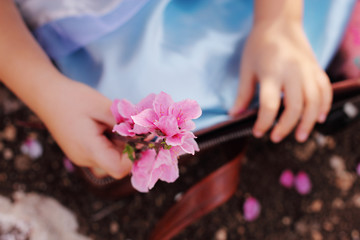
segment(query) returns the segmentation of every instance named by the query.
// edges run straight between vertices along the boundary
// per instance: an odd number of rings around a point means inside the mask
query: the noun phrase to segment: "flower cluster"
[[[159,179],[168,182],[173,182],[179,177],[178,162],[178,156],[187,153],[193,154],[199,150],[198,146],[195,140],[195,136],[191,131],[195,129],[195,125],[192,120],[201,116],[201,109],[199,105],[196,101],[187,99],[179,102],[174,102],[169,94],[162,92],[158,94],[150,94],[136,105],[126,100],[114,100],[111,110],[117,124],[114,126],[113,131],[126,138],[127,143],[124,151],[134,163],[132,169],[131,183],[138,191],[145,192],[152,188]]]

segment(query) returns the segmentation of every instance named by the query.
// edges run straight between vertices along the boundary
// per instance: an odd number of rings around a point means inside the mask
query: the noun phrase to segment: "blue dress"
[[[150,93],[168,92],[176,101],[188,98],[197,100],[203,110],[203,115],[197,122],[198,129],[203,128],[227,119],[227,112],[231,107],[235,98],[238,84],[240,58],[245,41],[252,26],[253,10],[253,0],[95,0],[59,0],[55,1],[41,0],[17,0],[18,7],[31,28],[37,40],[63,73],[73,79],[87,84],[95,88],[110,99],[125,98],[135,103]],[[337,49],[355,0],[304,0],[304,28],[318,61],[322,67],[326,67]]]

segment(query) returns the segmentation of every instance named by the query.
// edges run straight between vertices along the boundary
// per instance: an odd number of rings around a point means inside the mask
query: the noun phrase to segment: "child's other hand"
[[[285,137],[297,126],[295,134],[296,138],[299,142],[305,141],[308,137],[316,122],[320,123],[324,122],[331,106],[332,98],[331,84],[326,74],[321,68],[317,62],[300,23],[280,25],[279,23],[270,25],[255,25],[249,37],[243,53],[241,69],[240,83],[238,92],[238,96],[234,105],[230,112],[230,115],[235,115],[246,109],[252,98],[258,81],[260,86],[259,99],[259,108],[258,117],[253,129],[253,134],[257,137],[263,136],[266,131],[270,129],[273,124],[278,113],[281,101],[281,97],[283,92],[283,102],[285,108],[278,122],[273,129],[271,133],[271,140],[274,142],[279,142]]]
[[[108,174],[115,178],[121,178],[130,172],[132,164],[130,160],[121,153],[122,150],[117,147],[104,136],[104,131],[111,129],[115,122],[110,110],[111,101],[96,91],[85,85],[80,83],[65,79],[60,80],[64,80],[56,87],[58,91],[48,96],[48,101],[44,102],[43,109],[46,112],[41,117],[57,142],[62,149],[73,162],[80,166],[85,166],[94,169],[102,169]]]

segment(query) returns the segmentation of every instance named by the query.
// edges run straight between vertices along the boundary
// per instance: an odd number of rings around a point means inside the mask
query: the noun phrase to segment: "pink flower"
[[[308,194],[311,192],[312,186],[311,181],[309,177],[306,172],[301,171],[296,175],[295,180],[295,187],[299,194],[304,195]]]
[[[133,143],[127,145],[126,151],[131,159],[135,159],[132,169],[132,173],[131,182],[134,188],[141,192],[147,192],[155,185],[158,180],[169,182],[173,182],[179,177],[178,160],[178,156],[187,153],[195,154],[195,151],[199,151],[199,147],[194,139],[195,135],[191,131],[196,127],[192,120],[201,116],[201,110],[197,102],[193,100],[186,100],[178,102],[174,102],[168,94],[162,92],[157,95],[151,94],[141,101],[136,105],[126,100],[114,100],[111,111],[116,121],[113,131],[123,136],[128,137],[128,141]],[[147,142],[151,138],[155,138],[155,142]]]
[[[139,160],[135,162],[132,169],[132,173],[131,182],[134,188],[141,192],[147,192],[152,189],[158,180],[169,182],[174,182],[178,178],[179,174],[178,163],[177,158],[177,154],[170,150],[161,149],[156,157],[156,151],[152,149],[143,152],[142,156]]]
[[[174,102],[171,97],[171,96],[161,91],[155,98],[153,104],[153,108],[149,108],[132,117],[134,123],[155,132],[160,137],[166,139],[166,144],[173,146],[181,146],[183,150],[189,153],[193,153],[198,147],[195,141],[189,140],[195,138],[195,137],[190,131],[194,129],[196,124],[191,120],[200,117],[201,113],[201,109],[197,102],[193,100],[185,100],[178,102]]]
[[[243,207],[244,215],[244,219],[247,221],[253,221],[257,219],[260,214],[261,210],[261,206],[257,199],[254,198],[254,197],[250,197],[246,199],[244,204]]]
[[[293,186],[294,180],[294,176],[291,170],[287,169],[283,171],[281,175],[279,180],[280,184],[286,188],[291,188]]]
[[[111,107],[111,111],[115,119],[117,124],[114,126],[113,131],[123,136],[127,136],[132,137],[137,134],[142,135],[140,134],[145,134],[149,132],[149,129],[135,124],[132,118],[133,115],[136,115],[146,109],[152,108],[152,104],[156,95],[154,94],[150,94],[142,100],[136,105],[133,104],[125,99],[121,100],[115,99]]]

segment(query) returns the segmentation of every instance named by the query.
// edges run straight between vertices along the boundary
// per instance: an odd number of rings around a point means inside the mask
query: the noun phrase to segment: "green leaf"
[[[123,152],[123,153],[128,155],[128,158],[132,161],[134,161],[134,154],[135,150],[133,146],[131,146],[128,144],[126,144],[124,149]]]

